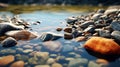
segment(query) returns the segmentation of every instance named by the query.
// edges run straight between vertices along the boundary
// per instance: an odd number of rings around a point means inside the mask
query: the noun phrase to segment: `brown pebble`
[[[57,28],[56,31],[62,31],[62,28]]]
[[[3,66],[5,66],[9,64],[15,60],[15,57],[13,55],[10,55],[6,56],[0,57],[0,67]]]
[[[12,64],[11,65],[10,67],[24,67],[25,64],[24,61],[17,61]]]

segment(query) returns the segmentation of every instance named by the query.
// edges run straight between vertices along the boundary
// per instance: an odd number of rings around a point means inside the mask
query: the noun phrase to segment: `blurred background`
[[[12,4],[25,4],[23,5],[30,4],[38,4],[39,5],[48,4],[57,5],[55,4],[60,5],[119,5],[120,3],[120,1],[118,0],[0,0],[1,3]]]

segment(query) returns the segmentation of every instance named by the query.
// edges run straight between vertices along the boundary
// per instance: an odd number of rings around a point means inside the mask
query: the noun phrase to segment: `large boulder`
[[[115,42],[111,39],[109,39],[101,37],[93,37],[87,41],[84,45],[84,47],[88,50],[92,50],[90,51],[95,52],[102,55],[108,56],[112,55],[110,56],[115,55],[120,55],[120,51],[119,53],[120,49],[120,46]]]
[[[26,30],[18,30],[16,31],[10,31],[6,33],[6,35],[14,38],[17,40],[30,40],[36,38],[38,36],[34,33]]]
[[[0,23],[0,36],[6,35],[4,34],[7,32],[13,30],[22,30],[24,28],[21,26],[17,26],[13,24],[9,23]]]

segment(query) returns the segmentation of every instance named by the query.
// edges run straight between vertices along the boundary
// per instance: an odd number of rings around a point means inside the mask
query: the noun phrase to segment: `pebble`
[[[55,63],[55,59],[51,58],[49,58],[46,63],[49,64],[51,64]]]
[[[58,63],[54,63],[54,65],[53,63],[51,67],[64,67],[62,65]]]
[[[71,33],[72,33],[72,28],[70,27],[68,27],[64,29],[64,32]]]
[[[51,67],[48,65],[37,65],[34,67]]]
[[[17,61],[13,63],[9,66],[12,67],[24,67],[25,64],[24,61]]]
[[[15,60],[15,57],[13,55],[10,55],[6,56],[0,57],[0,66],[5,66],[9,64]]]
[[[86,65],[88,62],[88,60],[84,58],[75,58],[77,59],[70,60],[69,65],[68,63],[68,67],[77,67]]]
[[[57,28],[56,31],[62,31],[62,28]]]
[[[111,34],[111,35],[114,39],[119,41],[120,43],[120,31],[113,31]]]
[[[91,60],[88,64],[88,67],[101,67],[103,66],[92,61]]]
[[[32,49],[27,49],[22,52],[26,53],[29,53],[33,51]]]
[[[32,49],[33,47],[29,45],[26,45],[22,47],[25,49]]]
[[[98,59],[97,58],[96,63],[102,64],[106,64],[106,66],[109,62],[107,60],[103,59]]]
[[[70,33],[65,33],[64,35],[64,39],[69,40],[73,39],[73,35]]]

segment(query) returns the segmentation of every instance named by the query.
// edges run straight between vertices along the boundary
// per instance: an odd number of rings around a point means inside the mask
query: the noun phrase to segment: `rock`
[[[36,38],[38,36],[34,33],[26,30],[20,30],[18,31],[10,31],[6,33],[6,35],[14,38],[17,40],[30,40]]]
[[[116,31],[120,31],[120,22],[115,21],[110,24],[110,25],[112,29]]]
[[[87,21],[83,23],[79,26],[84,29],[88,27],[90,25],[94,25],[94,22],[92,21]]]
[[[105,15],[116,14],[116,12],[120,9],[113,8],[111,9],[107,9],[104,13]]]
[[[0,57],[0,66],[5,66],[9,64],[15,60],[15,57],[13,55],[10,55],[6,56]]]
[[[52,58],[56,58],[57,56],[57,54],[50,54],[51,59]]]
[[[75,37],[75,41],[79,42],[84,41],[87,39],[85,36],[81,36],[76,38]]]
[[[67,46],[67,44],[63,46],[62,52],[70,52],[74,50],[74,46],[68,44]]]
[[[84,58],[79,58],[71,60],[70,61],[68,65],[68,67],[77,67],[86,65],[88,62],[88,60]]]
[[[6,35],[5,34],[6,32],[14,30],[22,30],[24,28],[20,26],[16,26],[10,23],[0,23],[0,36]]]
[[[24,67],[25,64],[24,61],[18,61],[14,62],[14,63],[9,66],[11,67]]]
[[[115,40],[120,41],[120,31],[113,31],[111,34],[111,35]]]
[[[0,52],[0,53],[4,55],[5,54],[15,54],[16,52],[16,50],[12,49],[2,49]]]
[[[36,52],[34,55],[34,56],[39,57],[40,57],[42,61],[45,60],[47,60],[49,57],[49,53],[47,52]]]
[[[96,12],[99,13],[104,13],[106,11],[104,9],[100,9]]]
[[[34,67],[51,67],[48,65],[37,65]]]
[[[32,49],[33,47],[29,45],[26,45],[22,47],[25,49]]]
[[[57,28],[56,31],[62,31],[62,28]]]
[[[101,37],[111,37],[111,34],[109,30],[102,30],[102,29],[98,31],[98,35]]]
[[[64,35],[64,39],[71,40],[69,39],[73,39],[73,35],[70,33],[65,33]]]
[[[62,37],[62,35],[60,34],[58,34],[50,32],[45,32],[44,34],[43,32],[39,38],[40,40],[45,41],[56,40]]]
[[[97,13],[95,14],[90,18],[96,21],[97,20],[104,14],[101,13]]]
[[[58,63],[54,63],[54,65],[53,63],[51,67],[64,67],[62,65]]]
[[[110,63],[106,60],[104,59],[97,59],[96,62],[100,64],[106,64],[106,65]]]
[[[64,56],[57,56],[56,61],[57,62],[61,64],[63,64],[67,63],[67,65],[69,61],[65,59],[67,58]]]
[[[27,49],[22,52],[24,53],[29,53],[33,51],[32,49]]]
[[[95,33],[95,26],[91,25],[89,26],[85,29],[84,30],[83,32],[86,33],[93,33],[91,34]]]
[[[43,48],[44,48],[50,51],[55,52],[60,52],[62,47],[62,44],[60,42],[56,41],[48,41],[43,43]]]
[[[77,20],[77,18],[75,17],[68,17],[66,20],[68,24],[74,24]]]
[[[1,42],[2,46],[2,47],[6,47],[6,48],[15,46],[16,44],[17,46],[17,41],[13,38],[11,37],[9,37],[7,38]]]
[[[91,60],[88,64],[88,67],[101,67],[103,66],[92,61]]]
[[[29,57],[30,56],[25,55],[18,54],[14,55],[16,56],[16,60],[19,60],[28,61]]]
[[[110,55],[120,55],[120,52],[117,51],[120,51],[120,46],[115,42],[111,39],[109,39],[101,37],[93,37],[91,38],[86,42],[85,42],[84,46],[87,50],[91,50],[92,51],[100,54],[109,56]],[[97,44],[97,45],[96,46],[96,44]],[[113,49],[113,47],[114,47],[114,48]]]
[[[46,63],[49,64],[51,64],[55,63],[55,59],[51,58],[49,58]]]
[[[64,29],[64,32],[71,33],[72,33],[72,28],[68,27]]]

